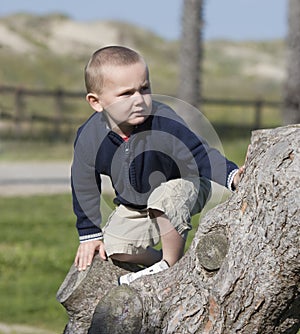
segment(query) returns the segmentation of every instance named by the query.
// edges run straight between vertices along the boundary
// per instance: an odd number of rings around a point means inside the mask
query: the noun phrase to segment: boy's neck
[[[134,129],[134,126],[129,126],[131,127],[115,127],[110,129],[119,135],[124,139],[129,138],[132,133]]]
[[[111,124],[110,119],[106,116],[108,115],[104,114],[108,126],[111,130],[112,131],[116,133],[123,138],[129,138],[131,134],[135,127],[136,126],[130,125],[121,124],[119,125]]]

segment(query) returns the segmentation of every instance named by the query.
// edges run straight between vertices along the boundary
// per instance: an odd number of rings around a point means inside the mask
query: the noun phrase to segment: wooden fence
[[[74,135],[75,129],[89,116],[82,113],[82,108],[90,110],[82,105],[85,103],[85,92],[73,92],[60,89],[52,90],[41,90],[7,86],[0,86],[0,138],[28,138],[41,137],[54,139],[69,138],[71,134]],[[204,98],[202,102],[202,111],[205,115],[205,109],[222,108],[241,108],[241,112],[247,110],[248,118],[251,112],[251,124],[247,124],[248,128],[257,129],[262,127],[262,119],[265,109],[272,110],[277,113],[277,118],[280,113],[281,103],[277,101],[265,101],[261,99],[254,100],[230,99]],[[48,106],[51,99],[53,106]],[[226,120],[226,114],[223,119]]]

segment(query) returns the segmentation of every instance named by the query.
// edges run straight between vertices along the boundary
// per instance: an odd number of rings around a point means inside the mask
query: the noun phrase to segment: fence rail
[[[68,137],[83,120],[87,119],[81,112],[82,107],[78,106],[79,101],[84,102],[85,93],[81,92],[67,91],[62,89],[50,90],[46,90],[30,89],[21,87],[5,86],[0,86],[0,137],[6,137],[15,138],[26,137],[49,136],[53,138]],[[252,114],[251,119],[252,124],[248,125],[253,129],[257,129],[262,127],[262,117],[265,109],[271,109],[278,112],[281,107],[281,101],[266,101],[261,99],[251,100],[235,99],[213,98],[202,98],[202,111],[205,113],[206,108],[229,108],[240,107],[249,109]],[[52,101],[52,106],[45,107],[45,100]],[[36,100],[43,98],[43,102],[36,102]],[[71,102],[72,108],[68,107]]]

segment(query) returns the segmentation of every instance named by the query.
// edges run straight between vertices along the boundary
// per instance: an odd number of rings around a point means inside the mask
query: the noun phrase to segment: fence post
[[[260,99],[255,102],[255,110],[254,125],[254,129],[258,129],[261,128],[261,120],[263,105],[263,101]]]
[[[22,131],[22,127],[21,125],[24,112],[25,103],[24,102],[24,92],[22,88],[17,88],[15,91],[15,106],[14,125],[14,134],[15,138],[19,138],[21,135]]]
[[[59,88],[54,94],[55,102],[55,113],[53,125],[53,138],[55,139],[59,139],[61,136],[61,126],[62,122],[64,105],[63,98],[63,94],[64,94],[63,90]]]

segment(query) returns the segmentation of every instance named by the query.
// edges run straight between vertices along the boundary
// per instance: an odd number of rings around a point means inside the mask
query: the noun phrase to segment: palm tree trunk
[[[289,124],[300,123],[300,0],[289,0],[288,5],[288,24],[289,28],[287,42],[287,76],[286,83],[284,89],[284,97],[283,120],[285,125]]]
[[[202,30],[203,4],[203,0],[183,0],[182,31],[179,60],[180,71],[178,97],[182,100],[198,108],[201,100],[201,71],[202,49]]]

